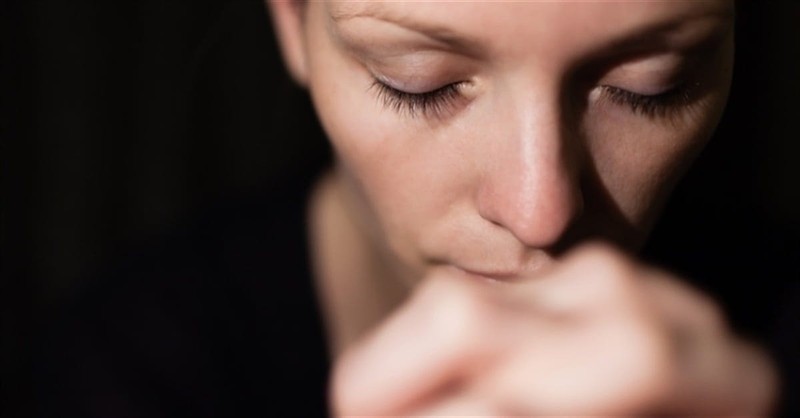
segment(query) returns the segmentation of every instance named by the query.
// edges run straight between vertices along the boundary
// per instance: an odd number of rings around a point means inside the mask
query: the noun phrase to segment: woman
[[[630,256],[641,246],[670,189],[711,134],[723,110],[731,81],[733,3],[728,1],[673,3],[432,3],[270,2],[287,66],[297,82],[307,86],[338,158],[335,169],[315,189],[310,215],[314,265],[334,358],[338,358],[333,390],[333,408],[340,414],[398,415],[609,414],[669,413],[682,415],[767,414],[777,390],[774,368],[764,353],[727,331],[715,302],[688,287],[677,278],[643,265]],[[605,244],[579,245],[593,239]]]
[[[636,257],[674,184],[714,132],[729,93],[733,55],[733,1],[711,0],[699,2],[524,2],[509,3],[273,1],[269,5],[287,68],[296,81],[307,88],[335,152],[335,166],[314,186],[305,220],[300,209],[305,191],[296,188],[222,226],[207,225],[142,262],[82,303],[53,337],[54,363],[51,414],[78,410],[82,416],[244,415],[248,412],[309,416],[308,405],[328,404],[335,415],[752,415],[769,415],[781,389],[776,369],[765,350],[729,329],[715,300],[684,284],[684,279],[646,265]],[[331,398],[325,398],[326,353],[332,362]],[[325,332],[319,331],[312,292],[316,295]],[[298,235],[304,220],[308,223],[308,243]],[[302,281],[313,275],[313,290]]]

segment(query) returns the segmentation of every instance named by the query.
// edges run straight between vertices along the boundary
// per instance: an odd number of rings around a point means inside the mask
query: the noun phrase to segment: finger
[[[450,277],[435,277],[423,283],[416,294],[365,341],[347,353],[338,363],[334,372],[333,395],[334,408],[339,414],[380,415],[401,411],[453,385],[492,356],[488,353],[501,342],[496,338],[492,338],[492,311],[484,288]]]
[[[777,384],[774,369],[765,353],[754,346],[734,336],[729,332],[722,310],[714,301],[689,285],[658,270],[652,270],[643,282],[672,333],[679,370],[679,379],[665,409],[677,413],[688,411],[704,411],[710,414],[762,414],[769,409]]]
[[[507,288],[521,307],[526,299],[538,318],[545,318],[537,327],[540,338],[519,353],[521,360],[501,369],[481,389],[493,393],[492,398],[525,400],[524,407],[541,412],[557,412],[636,411],[658,399],[669,379],[667,343],[639,282],[644,274],[642,268],[626,255],[609,246],[595,244],[586,246],[570,254],[549,272],[527,282],[519,282],[519,289]],[[493,391],[492,387],[513,389],[499,392]],[[521,393],[512,388],[525,388]]]
[[[622,301],[634,301],[638,299],[635,281],[640,274],[638,265],[627,256],[609,245],[601,243],[590,243],[582,246],[568,254],[548,271],[532,279],[519,281],[515,289],[510,289],[517,299],[526,299],[530,306],[539,310],[541,314],[562,317],[581,316],[590,311],[610,313],[628,305]]]
[[[716,339],[697,339],[687,343],[677,367],[679,371],[672,392],[665,396],[660,411],[678,416],[690,413],[712,416],[767,416],[774,399],[778,384],[774,366],[764,352],[752,344],[733,338],[720,338]]]
[[[644,290],[648,295],[648,299],[653,302],[653,306],[665,320],[669,321],[674,325],[678,325],[688,331],[709,333],[715,335],[726,332],[727,328],[725,315],[716,302],[695,288],[663,271],[653,268],[649,268],[644,271],[641,283]]]
[[[496,368],[473,386],[473,391],[483,394],[505,407],[512,406],[517,410],[538,416],[550,414],[572,414],[577,415],[598,414],[610,416],[621,416],[642,410],[659,398],[670,375],[660,341],[646,329],[633,323],[614,323],[572,326],[562,329],[553,328],[549,332],[541,333],[525,347],[519,350],[500,367]]]
[[[438,399],[436,402],[403,414],[403,416],[416,417],[487,417],[512,416],[520,416],[501,411],[493,406],[491,402],[483,398],[461,394],[457,395],[447,396],[442,399]]]

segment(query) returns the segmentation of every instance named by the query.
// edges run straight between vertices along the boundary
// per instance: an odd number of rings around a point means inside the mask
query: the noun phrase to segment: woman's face
[[[302,44],[294,75],[307,84],[321,120],[337,154],[340,173],[348,186],[353,207],[376,242],[420,277],[434,268],[456,268],[488,277],[505,278],[531,273],[554,259],[573,244],[587,238],[602,238],[634,251],[642,244],[670,190],[689,162],[709,138],[723,110],[729,88],[733,55],[732,0],[669,2],[308,2],[301,22]]]

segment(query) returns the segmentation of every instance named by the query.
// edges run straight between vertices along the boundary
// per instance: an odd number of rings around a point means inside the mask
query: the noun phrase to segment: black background
[[[249,194],[304,169],[306,164],[326,157],[327,149],[304,93],[290,83],[280,63],[263,3],[256,0],[142,0],[131,2],[96,0],[0,1],[0,136],[2,199],[0,203],[0,309],[2,313],[2,416],[27,416],[30,410],[29,339],[38,322],[80,287],[84,280],[132,245],[166,233],[178,223],[215,201]],[[771,305],[773,299],[758,299],[749,289],[762,281],[791,279],[798,290],[798,238],[800,234],[799,137],[796,125],[800,117],[800,5],[796,2],[751,2],[739,2],[737,26],[737,60],[732,98],[717,135],[675,193],[645,255],[691,277],[703,277],[698,285],[717,291],[731,305],[751,303],[754,309]],[[756,276],[760,264],[779,261]],[[746,248],[759,248],[758,255],[748,258]]]

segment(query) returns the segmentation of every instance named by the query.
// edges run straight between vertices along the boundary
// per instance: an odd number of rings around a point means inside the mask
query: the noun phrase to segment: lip
[[[468,278],[495,283],[508,283],[517,282],[524,279],[531,279],[540,277],[547,272],[547,267],[553,264],[556,260],[549,256],[543,255],[536,257],[530,257],[526,262],[509,269],[483,269],[454,262],[446,263],[445,266],[454,273]]]
[[[476,279],[492,282],[512,282],[518,279],[519,274],[515,272],[492,272],[469,269],[454,265],[449,266],[462,275]]]

